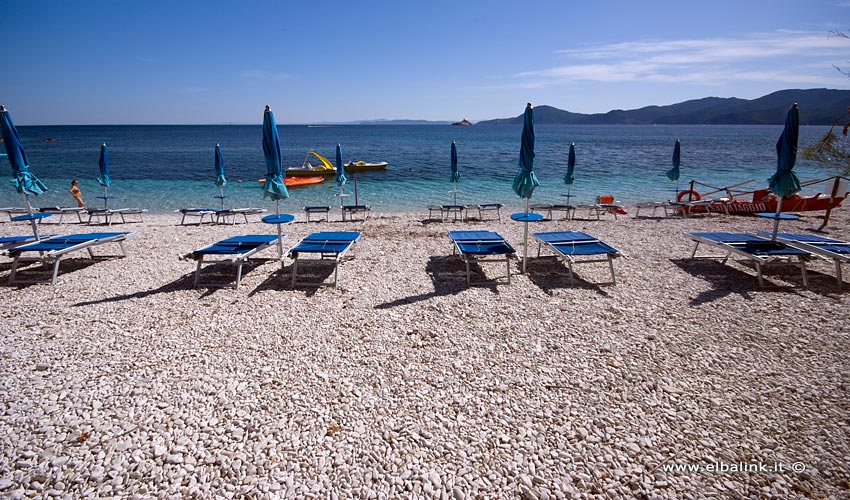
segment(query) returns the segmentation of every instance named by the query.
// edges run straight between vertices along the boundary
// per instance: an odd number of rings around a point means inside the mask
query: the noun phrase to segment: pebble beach
[[[523,254],[523,225],[509,220],[434,222],[421,213],[375,213],[366,221],[304,222],[303,214],[284,228],[286,248],[315,231],[362,231],[354,256],[340,264],[339,287],[290,287],[291,260],[281,264],[273,247],[245,268],[241,288],[193,288],[195,264],[177,256],[233,235],[275,232],[255,215],[248,224],[181,226],[179,214],[150,214],[141,222],[114,225],[111,230],[135,232],[126,242],[127,258],[88,260],[82,252],[62,263],[56,285],[8,286],[10,258],[0,260],[0,498],[438,498],[443,499],[682,498],[850,498],[850,277],[837,289],[832,261],[809,262],[809,286],[804,289],[797,266],[767,268],[765,288],[760,290],[754,268],[746,263],[688,259],[694,244],[682,234],[688,231],[768,231],[769,221],[747,217],[636,218],[627,216],[535,223],[530,231],[582,230],[618,248],[626,256],[615,261],[616,286],[605,263],[578,265],[573,286],[564,265],[530,243],[527,274],[513,260],[511,280],[467,287],[464,264],[452,254],[448,230],[476,229],[497,231]],[[850,216],[846,207],[834,211],[826,235],[850,241]],[[820,212],[781,225],[783,231],[808,232],[821,225]],[[473,265],[474,280],[505,277],[504,263]],[[47,224],[40,229],[59,234],[105,230],[78,224]],[[27,225],[1,222],[0,236],[27,233]],[[332,281],[331,266],[307,268]]]

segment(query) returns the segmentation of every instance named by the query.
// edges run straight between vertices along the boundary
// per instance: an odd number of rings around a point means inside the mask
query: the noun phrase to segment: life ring
[[[677,202],[682,202],[684,197],[690,194],[690,201],[698,201],[702,198],[698,192],[688,189],[690,190],[684,190],[680,191],[677,195]]]

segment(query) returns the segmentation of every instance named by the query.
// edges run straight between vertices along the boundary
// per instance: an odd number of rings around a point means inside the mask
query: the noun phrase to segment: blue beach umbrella
[[[779,197],[774,223],[773,239],[775,239],[778,229],[779,217],[783,200],[801,190],[800,182],[793,170],[796,160],[799,130],[799,113],[798,104],[794,103],[787,113],[784,129],[776,145],[777,157],[777,170],[768,180],[770,190]]]
[[[800,191],[801,187],[799,180],[792,170],[796,162],[799,128],[799,112],[797,103],[794,103],[787,113],[784,129],[776,145],[777,157],[777,171],[768,179],[770,188],[773,193],[782,198],[788,197]]]
[[[534,131],[533,108],[531,103],[528,103],[524,113],[523,129],[521,139],[521,144],[519,160],[520,171],[518,172],[513,181],[513,189],[516,194],[526,200],[526,214],[528,211],[528,201],[536,187],[540,185],[538,180],[533,170],[533,164],[535,155],[534,150],[535,135]]]
[[[574,170],[576,161],[575,148],[574,142],[570,144],[568,159],[568,165],[566,173],[564,177],[564,182],[567,187],[567,194],[565,195],[567,199],[568,205],[571,197],[570,191],[571,186],[574,182]]]
[[[220,199],[220,209],[223,210],[223,201],[226,197],[223,192],[223,186],[227,183],[224,173],[224,162],[220,145],[216,143],[214,155],[214,168],[216,177],[214,182],[219,188],[220,194],[216,197]]]
[[[451,175],[450,179],[453,184],[453,204],[457,206],[457,184],[460,179],[460,174],[458,168],[458,161],[456,144],[454,139],[451,144],[451,162],[450,166],[451,170]]]
[[[524,113],[524,117],[519,160],[520,171],[516,175],[513,181],[513,189],[516,194],[525,200],[525,214],[512,214],[512,220],[524,221],[524,251],[522,272],[526,271],[528,248],[528,222],[543,219],[532,216],[540,214],[529,214],[529,200],[535,188],[540,185],[538,180],[533,170],[535,136],[532,104],[528,103]]]
[[[680,167],[681,159],[680,142],[678,138],[674,146],[674,150],[672,158],[672,162],[673,168],[666,172],[666,176],[671,180],[676,182],[676,192],[678,192],[678,183],[680,176]]]
[[[275,201],[276,214],[279,215],[279,200],[288,198],[289,194],[287,189],[282,180],[282,165],[281,160],[279,134],[273,113],[270,108],[270,106],[266,106],[264,116],[262,129],[263,137],[262,141],[264,156],[267,168],[267,172],[263,188],[264,196],[270,198]]]
[[[11,116],[4,106],[0,105],[0,135],[4,138],[4,142],[7,158],[12,167],[14,177],[12,183],[18,192],[23,196],[25,204],[35,238],[40,239],[37,230],[36,221],[32,216],[32,208],[29,201],[28,196],[41,194],[48,189],[29,169],[29,161],[17,131],[12,120]]]
[[[336,171],[335,182],[341,187],[345,184],[346,180],[345,173],[345,167],[342,160],[341,145],[337,143],[336,150],[335,165]]]
[[[281,162],[279,134],[273,113],[267,104],[264,114],[262,130],[263,135],[262,142],[267,171],[263,188],[264,196],[273,199],[275,203],[275,215],[262,218],[265,223],[273,223],[277,225],[279,254],[282,259],[282,238],[281,223],[290,222],[294,218],[290,215],[280,215],[279,200],[290,197],[282,178],[282,166]]]
[[[345,167],[342,160],[341,145],[337,143],[336,149],[335,168],[336,170],[335,181],[338,185],[340,190],[339,194],[337,195],[340,199],[340,207],[344,206],[343,199],[346,195],[344,193],[344,185],[347,180],[345,174]]]
[[[108,189],[111,185],[111,181],[109,171],[108,151],[105,143],[103,143],[100,150],[99,165],[99,173],[97,180],[104,189],[104,195],[101,197],[104,201],[104,209],[106,209],[108,205]]]

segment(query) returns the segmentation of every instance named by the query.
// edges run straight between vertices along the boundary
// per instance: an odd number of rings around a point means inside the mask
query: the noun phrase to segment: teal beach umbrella
[[[535,156],[534,150],[535,136],[534,129],[533,108],[530,102],[528,103],[524,113],[524,117],[519,162],[520,170],[515,177],[513,181],[513,190],[519,196],[526,199],[526,212],[528,212],[528,200],[532,195],[534,189],[540,185],[538,180],[533,170],[533,164]]]
[[[543,219],[539,214],[529,214],[529,200],[535,188],[540,185],[538,180],[533,170],[535,137],[534,128],[533,109],[532,104],[528,103],[524,113],[524,117],[519,160],[520,171],[516,175],[513,181],[513,189],[516,194],[525,199],[525,214],[511,214],[512,219],[524,222],[524,250],[522,272],[526,271],[528,248],[528,222]]]
[[[220,144],[216,144],[215,148],[214,157],[214,167],[216,178],[214,182],[216,186],[223,187],[227,183],[224,172],[224,163],[223,156],[221,150]]]
[[[784,129],[776,145],[777,157],[777,171],[768,179],[770,189],[773,193],[782,198],[788,197],[800,191],[801,187],[799,180],[793,171],[796,162],[799,128],[799,112],[797,103],[794,104],[787,113]]]
[[[281,223],[292,221],[292,216],[281,216],[279,208],[279,200],[290,197],[282,178],[282,168],[279,139],[279,134],[273,113],[267,104],[264,114],[262,130],[262,142],[267,171],[263,188],[264,196],[273,199],[275,203],[275,217],[268,216],[262,219],[267,223],[273,223],[277,225],[279,254],[282,258],[282,240]]]
[[[216,143],[214,155],[214,169],[216,177],[214,182],[217,187],[218,185],[220,193],[218,197],[220,200],[220,209],[224,211],[223,202],[226,197],[223,192],[223,186],[227,183],[224,172],[224,162],[220,145]]]
[[[32,208],[28,199],[29,195],[39,195],[46,191],[47,187],[29,169],[29,161],[10,114],[4,106],[0,105],[0,134],[4,139],[4,144],[7,158],[12,167],[14,177],[11,182],[23,197],[35,239],[40,239],[37,230],[36,221],[32,216]]]
[[[336,171],[335,180],[340,190],[339,194],[337,195],[340,199],[340,207],[344,206],[343,200],[346,195],[344,193],[344,185],[346,181],[345,170],[344,164],[342,160],[341,145],[337,143],[336,150],[335,165]]]
[[[457,184],[460,179],[460,174],[458,169],[458,165],[457,148],[454,139],[451,144],[451,161],[450,165],[451,171],[451,175],[450,179],[453,184],[453,204],[457,206]]]
[[[289,194],[287,189],[282,180],[282,169],[279,134],[273,113],[270,108],[270,106],[266,106],[264,116],[262,130],[263,137],[262,141],[264,156],[267,168],[267,172],[263,189],[264,193],[264,197],[268,197],[275,201],[276,207],[276,213],[279,214],[279,208],[278,204],[279,200],[288,198]]]
[[[680,143],[679,139],[677,139],[674,146],[674,150],[672,158],[672,162],[673,168],[666,172],[666,176],[672,181],[676,181],[676,191],[678,194],[678,183],[680,176],[680,170],[681,156]]]
[[[564,182],[567,187],[567,194],[565,195],[567,199],[568,205],[571,197],[570,191],[575,179],[574,176],[575,162],[576,164],[575,146],[573,142],[570,145],[568,156],[568,164],[566,173],[564,177]]]
[[[100,150],[99,165],[99,173],[97,180],[104,189],[104,195],[101,197],[104,201],[104,209],[107,209],[108,205],[108,189],[111,185],[111,181],[109,171],[109,166],[107,145],[103,143]]]
[[[778,230],[779,216],[784,198],[791,196],[801,190],[800,182],[793,170],[796,160],[799,130],[799,113],[798,104],[794,103],[787,113],[784,129],[776,145],[777,157],[777,170],[768,180],[770,190],[779,197],[776,212],[772,237],[775,239]]]
[[[335,180],[337,184],[341,186],[345,184],[346,180],[345,173],[345,167],[342,160],[341,145],[337,144],[336,148],[336,152],[335,163],[336,173]]]

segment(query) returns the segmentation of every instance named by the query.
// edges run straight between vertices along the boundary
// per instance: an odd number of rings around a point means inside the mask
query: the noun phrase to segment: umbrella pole
[[[359,205],[358,191],[357,182],[357,175],[358,174],[354,173],[354,189],[355,201],[355,205]]]
[[[40,241],[40,239],[37,228],[36,219],[31,218],[32,214],[32,208],[26,193],[22,193],[27,211],[28,216],[30,216],[30,221],[32,230],[36,241]]]
[[[279,256],[282,260],[283,253],[282,238],[282,233],[281,224],[277,222],[277,236],[278,234],[277,244],[279,252]],[[280,215],[279,208],[279,200],[275,200],[275,214],[278,219]]]
[[[104,209],[105,211],[108,207],[108,188],[107,186],[103,186],[104,194],[103,199],[104,197]]]
[[[456,205],[457,205],[457,183],[455,180],[453,183],[453,204]]]
[[[528,238],[528,221],[526,220],[524,223],[524,246],[523,263],[522,272],[526,273],[527,258]],[[525,214],[527,218],[529,211],[529,198],[525,198]]]
[[[220,210],[224,211],[223,204],[224,197],[223,192],[223,186],[219,186],[220,192]]]
[[[781,208],[784,197],[779,197],[775,214],[771,241],[775,241],[777,236],[779,223],[780,219]]]

